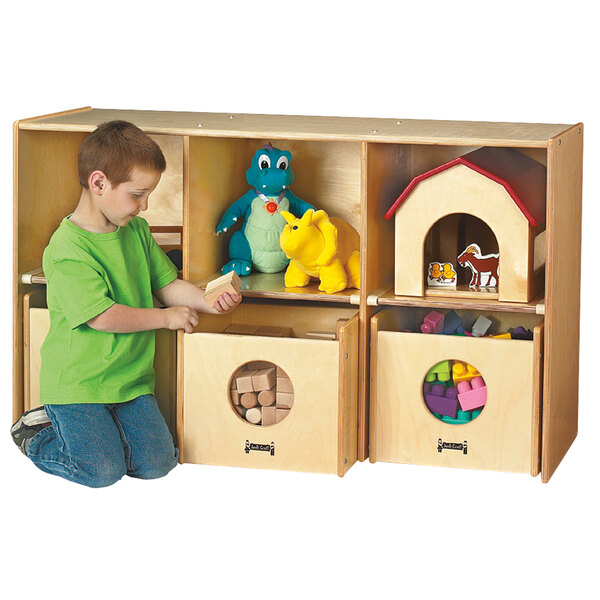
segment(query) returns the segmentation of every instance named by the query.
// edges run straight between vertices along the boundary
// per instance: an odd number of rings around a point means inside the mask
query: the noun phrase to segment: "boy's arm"
[[[175,306],[167,309],[151,308],[137,308],[115,303],[103,312],[86,322],[88,326],[99,331],[114,333],[131,333],[165,328],[173,330],[182,329],[191,334],[198,321],[198,316],[196,311],[186,306]]]
[[[174,307],[182,305],[190,308],[196,311],[211,314],[219,314],[231,311],[241,302],[241,296],[237,295],[231,295],[226,292],[219,297],[213,308],[209,307],[204,298],[204,290],[191,283],[191,282],[179,279],[175,279],[170,283],[154,292],[154,296],[165,306]]]

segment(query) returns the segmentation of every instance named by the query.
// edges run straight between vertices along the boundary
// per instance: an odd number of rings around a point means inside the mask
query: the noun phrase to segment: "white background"
[[[63,2],[22,2],[2,11],[0,30],[2,73],[0,189],[4,214],[1,225],[3,395],[0,442],[3,470],[0,544],[6,552],[0,564],[2,597],[89,598],[161,597],[260,598],[390,597],[451,598],[598,597],[598,469],[600,465],[597,328],[597,309],[592,303],[598,280],[598,140],[598,23],[588,2],[378,2],[206,2]],[[41,473],[16,450],[7,432],[11,422],[11,274],[12,121],[86,105],[107,108],[564,123],[585,122],[584,218],[579,436],[548,486],[529,476],[364,462],[355,465],[345,477],[184,465],[162,480],[143,482],[127,478],[108,489],[90,490]]]

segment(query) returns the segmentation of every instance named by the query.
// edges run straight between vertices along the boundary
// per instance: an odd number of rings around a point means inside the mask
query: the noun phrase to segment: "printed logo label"
[[[438,441],[437,450],[439,454],[444,450],[457,450],[462,451],[464,455],[467,455],[467,449],[468,445],[466,440],[462,443],[449,442],[445,442],[440,438]]]
[[[275,446],[273,441],[271,444],[264,444],[250,443],[249,440],[246,440],[244,448],[244,453],[248,454],[252,451],[268,452],[271,456],[275,456]]]

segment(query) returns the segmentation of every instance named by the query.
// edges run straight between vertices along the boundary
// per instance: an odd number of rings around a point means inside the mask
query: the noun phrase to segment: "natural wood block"
[[[276,422],[278,423],[280,422],[287,417],[290,411],[290,409],[276,408]]]
[[[254,335],[260,335],[274,337],[292,337],[293,333],[290,327],[264,326],[259,326],[254,333]]]
[[[239,405],[234,405],[234,408],[239,415],[245,418],[246,410],[243,406]]]
[[[227,292],[231,294],[240,295],[241,281],[238,275],[233,271],[209,282],[206,286],[204,293],[204,298],[209,307],[213,308],[219,296],[224,293]]]
[[[276,370],[273,366],[256,372],[252,377],[252,382],[254,391],[270,390],[275,387],[276,383]]]
[[[305,335],[310,338],[328,340],[336,340],[336,332],[320,331],[308,331]]]
[[[239,405],[240,403],[240,395],[238,391],[234,389],[230,389],[230,396],[231,400],[234,405]]]
[[[292,383],[290,379],[286,376],[287,377],[277,377],[277,391],[285,393],[292,393],[294,392]]]
[[[283,393],[278,391],[276,395],[276,404],[278,408],[291,408],[293,404],[294,397],[294,393]]]
[[[251,335],[256,331],[257,327],[253,325],[240,324],[236,323],[233,323],[227,327],[222,333],[237,335]]]
[[[248,370],[254,370],[258,371],[263,369],[268,368],[274,367],[275,366],[271,363],[267,361],[251,361],[245,365]]]
[[[258,402],[264,407],[270,406],[275,403],[276,399],[276,395],[274,390],[264,390],[259,392],[258,397]]]
[[[254,392],[247,392],[242,394],[240,398],[240,403],[244,408],[249,409],[255,407],[258,403],[258,395]]]
[[[236,386],[239,393],[251,392],[254,391],[252,380],[252,376],[258,372],[256,371],[243,371],[240,375],[239,371],[235,378],[236,380]]]
[[[262,406],[262,417],[261,424],[264,426],[275,424],[277,421],[276,416],[277,410],[275,406]]]
[[[253,424],[260,424],[262,416],[262,413],[260,408],[252,408],[246,411],[246,420]]]

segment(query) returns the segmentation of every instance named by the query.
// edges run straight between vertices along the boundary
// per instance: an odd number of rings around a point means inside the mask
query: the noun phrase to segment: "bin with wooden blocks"
[[[343,476],[357,459],[356,425],[357,413],[358,316],[355,310],[321,307],[316,311],[306,306],[258,304],[245,300],[235,311],[218,319],[204,318],[194,333],[183,335],[183,412],[180,433],[183,438],[182,461],[194,463],[330,473]],[[312,337],[313,328],[330,334],[328,338]]]
[[[371,460],[528,473],[534,476],[540,471],[540,410],[543,325],[541,316],[497,312],[484,315],[499,332],[525,325],[533,332],[533,340],[477,337],[466,334],[422,333],[420,327],[428,309],[408,308],[390,308],[380,312],[372,318],[372,383],[371,394],[373,426],[371,441]],[[452,317],[459,316],[466,331],[470,332],[481,315],[472,311],[452,311]]]

